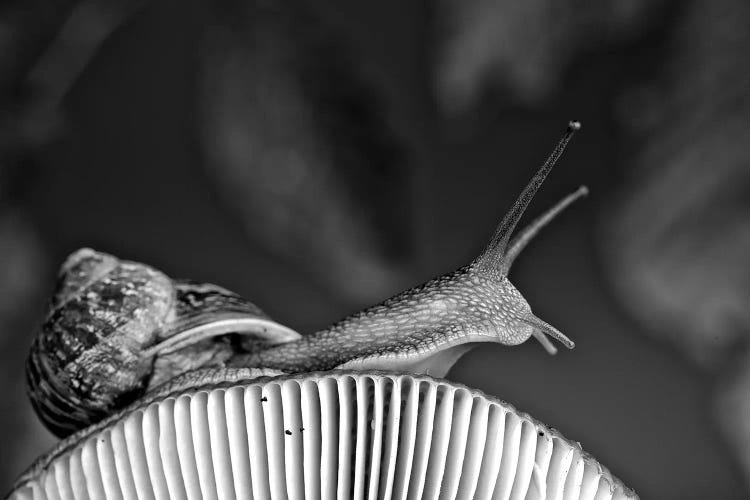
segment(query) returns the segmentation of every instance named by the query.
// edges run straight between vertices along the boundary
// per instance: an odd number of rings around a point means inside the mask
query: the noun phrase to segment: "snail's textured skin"
[[[369,368],[367,359],[373,359],[375,365],[383,356],[390,356],[394,365],[400,361],[407,367],[415,356],[426,355],[465,343],[483,341],[496,342],[511,346],[523,343],[531,336],[533,328],[522,320],[531,313],[530,307],[509,280],[497,272],[485,272],[474,266],[468,266],[395,296],[378,305],[351,316],[328,328],[304,337],[297,341],[278,345],[232,361],[237,366],[266,367],[294,373],[346,367],[347,363],[357,359],[357,368]]]

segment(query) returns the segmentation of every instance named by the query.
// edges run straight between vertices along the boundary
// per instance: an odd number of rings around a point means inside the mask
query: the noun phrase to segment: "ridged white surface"
[[[152,499],[448,499],[620,499],[637,497],[575,444],[504,403],[452,383],[417,376],[329,372],[304,376],[269,378],[171,395],[134,410],[91,432],[38,466],[8,497],[13,500]]]

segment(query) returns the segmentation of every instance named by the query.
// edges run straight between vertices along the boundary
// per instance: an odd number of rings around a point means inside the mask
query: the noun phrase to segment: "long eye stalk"
[[[570,121],[567,129],[552,152],[519,196],[514,204],[499,224],[488,246],[477,260],[476,265],[485,270],[497,270],[504,274],[510,266],[505,266],[506,250],[512,234],[519,221],[529,204],[549,173],[561,156],[574,133],[582,127],[579,121]],[[560,210],[571,203],[567,202]],[[557,213],[553,213],[549,218],[550,219]]]

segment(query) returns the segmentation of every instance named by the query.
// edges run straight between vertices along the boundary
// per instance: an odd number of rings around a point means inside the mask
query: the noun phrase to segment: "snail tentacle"
[[[507,275],[515,260],[541,229],[554,219],[558,215],[576,201],[582,197],[587,196],[589,192],[587,186],[580,186],[576,191],[568,195],[553,206],[523,229],[512,239],[504,256],[503,261],[500,267],[501,274]]]
[[[582,127],[579,121],[570,121],[566,130],[551,153],[521,193],[511,208],[506,214],[496,229],[487,247],[476,261],[477,266],[489,269],[500,269],[507,273],[510,266],[503,266],[507,247],[514,230],[529,204],[543,183],[549,173],[562,155],[573,134]]]
[[[537,317],[532,314],[530,314],[520,320],[533,327],[535,332],[540,332],[540,333],[553,338],[569,349],[573,349],[575,347],[575,343],[556,328]]]
[[[558,349],[544,333],[537,329],[532,330],[532,336],[541,344],[548,354],[553,355],[557,355]]]

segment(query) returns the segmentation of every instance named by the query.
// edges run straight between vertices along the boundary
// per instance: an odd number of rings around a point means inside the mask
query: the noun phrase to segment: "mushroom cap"
[[[262,371],[240,368],[191,373],[165,386],[121,412],[62,441],[19,478],[8,500],[68,498],[415,498],[638,498],[635,494],[576,443],[504,402],[459,384],[426,376],[375,372],[333,371],[281,376]]]

